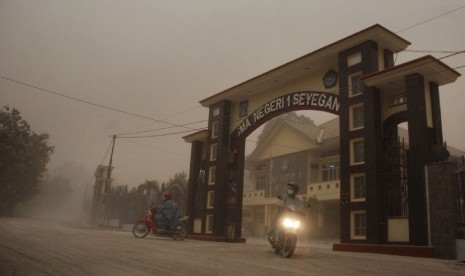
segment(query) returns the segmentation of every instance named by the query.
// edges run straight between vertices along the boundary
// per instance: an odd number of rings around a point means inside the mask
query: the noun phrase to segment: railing
[[[265,191],[263,190],[257,190],[249,192],[244,192],[243,195],[243,200],[257,199],[261,199],[265,198]]]
[[[329,181],[313,183],[307,185],[307,195],[309,198],[314,197],[318,199],[319,200],[328,200],[339,199],[340,197],[340,181],[339,179],[337,180]]]

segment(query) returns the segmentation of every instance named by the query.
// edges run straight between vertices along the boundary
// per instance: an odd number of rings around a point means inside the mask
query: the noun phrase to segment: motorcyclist
[[[284,197],[280,198],[285,206],[295,212],[300,212],[304,210],[304,205],[302,201],[296,196],[299,191],[299,186],[294,182],[289,182],[287,185],[287,193]],[[271,223],[270,228],[268,235],[268,239],[273,246],[274,242],[278,240],[278,234],[279,236],[278,229],[279,229],[278,225],[279,219],[284,212],[285,212],[285,208],[278,208],[278,209]]]
[[[163,203],[155,207],[156,211],[155,218],[157,225],[157,231],[162,233],[174,228],[175,223],[178,218],[181,217],[181,213],[175,202],[172,199],[172,194],[169,190],[163,193]]]

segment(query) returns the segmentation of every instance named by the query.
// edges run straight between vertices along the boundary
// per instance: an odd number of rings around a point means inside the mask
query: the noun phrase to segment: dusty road
[[[249,241],[245,244],[217,243],[188,240],[181,242],[151,237],[143,239],[135,239],[130,232],[88,229],[72,227],[64,223],[31,219],[0,219],[0,275],[171,275],[336,275],[465,275],[465,266],[453,261],[380,255],[361,253],[332,252],[329,245],[303,244],[298,247],[293,258],[285,259],[270,252],[267,244],[263,241]]]

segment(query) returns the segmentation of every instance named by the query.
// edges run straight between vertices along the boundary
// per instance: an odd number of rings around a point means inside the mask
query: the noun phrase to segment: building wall
[[[310,142],[308,138],[301,135],[296,135],[295,130],[290,129],[290,127],[284,124],[279,131],[272,138],[266,142],[267,144],[263,151],[261,151],[255,159],[260,160],[268,159],[274,156],[279,156],[293,153],[314,148],[316,146]]]
[[[435,257],[447,259],[455,259],[456,255],[455,248],[455,241],[457,237],[457,221],[456,188],[454,180],[454,164],[447,162],[432,164],[427,165],[428,179],[429,208],[430,218],[430,240],[435,249]]]
[[[270,222],[276,211],[276,206],[278,202],[276,195],[285,193],[286,184],[290,181],[294,181],[298,183],[301,188],[297,196],[312,206],[306,210],[306,219],[301,237],[303,239],[326,239],[337,240],[340,234],[339,219],[340,214],[339,201],[339,179],[332,179],[328,181],[322,181],[322,165],[332,162],[339,163],[339,156],[333,156],[324,158],[320,158],[313,152],[309,150],[302,150],[302,151],[276,156],[263,160],[258,160],[257,164],[266,164],[265,172],[267,185],[261,189],[255,189],[243,193],[243,230],[245,236],[258,237],[265,237]],[[311,164],[316,164],[319,166],[318,175],[312,179]],[[296,133],[284,131],[290,137]],[[252,171],[248,172],[253,175],[255,166],[251,165]],[[272,164],[272,169],[270,173],[269,169],[270,164]]]

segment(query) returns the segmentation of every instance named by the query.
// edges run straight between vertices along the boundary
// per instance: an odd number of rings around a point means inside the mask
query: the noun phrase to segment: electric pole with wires
[[[103,220],[104,224],[108,224],[107,211],[109,203],[109,196],[111,185],[111,180],[112,162],[115,144],[117,136],[113,134],[112,141],[112,146],[109,163],[107,170],[107,175],[105,184],[104,189],[102,209],[103,213]]]

